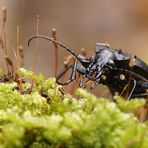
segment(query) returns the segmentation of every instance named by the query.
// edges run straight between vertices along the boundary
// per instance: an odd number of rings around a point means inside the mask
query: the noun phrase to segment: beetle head
[[[108,65],[106,64],[114,64],[114,58],[115,56],[114,51],[108,44],[98,43],[97,42],[95,50],[96,54],[96,55],[92,57],[92,61],[89,66],[88,69],[88,75],[92,77],[91,78],[96,80],[97,79],[100,77],[105,68],[104,67]]]

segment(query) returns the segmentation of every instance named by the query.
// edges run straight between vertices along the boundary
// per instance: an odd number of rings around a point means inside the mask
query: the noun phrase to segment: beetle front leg
[[[71,68],[72,68],[72,65],[74,64],[71,65],[67,67],[61,72],[56,76],[56,82],[61,85],[64,85],[64,83],[60,82],[59,81],[60,78],[65,75],[66,72]]]
[[[76,79],[76,75],[77,67],[76,69],[77,65],[77,59],[75,59],[74,64],[71,65],[66,68],[60,73],[56,76],[56,82],[61,85],[66,85],[70,83],[72,81]],[[70,79],[65,82],[66,83],[59,82],[59,80],[71,67],[72,69],[72,73]]]

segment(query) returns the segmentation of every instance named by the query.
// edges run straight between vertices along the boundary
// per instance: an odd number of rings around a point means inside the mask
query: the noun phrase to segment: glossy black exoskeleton
[[[95,52],[94,56],[88,58],[79,54],[78,55],[74,53],[74,51],[70,49],[61,43],[51,38],[44,36],[38,35],[40,36],[35,36],[30,39],[28,43],[29,44],[32,39],[39,38],[43,38],[47,40],[51,41],[62,47],[72,54],[75,58],[75,59],[74,63],[65,68],[63,71],[56,76],[57,83],[61,85],[66,85],[76,79],[76,72],[77,72],[82,75],[81,79],[80,80],[80,85],[81,87],[85,85],[84,79],[87,78],[87,83],[88,81],[92,81],[94,82],[91,88],[93,89],[97,84],[101,83],[105,85],[110,89],[111,93],[117,92],[122,95],[123,95],[125,91],[127,93],[128,91],[128,95],[127,99],[128,99],[136,97],[144,97],[148,96],[148,65],[146,64],[136,56],[131,55],[120,50],[115,49],[106,44],[97,43],[96,45]],[[64,83],[60,82],[59,83],[60,78],[71,68],[72,69],[72,73],[70,79]]]

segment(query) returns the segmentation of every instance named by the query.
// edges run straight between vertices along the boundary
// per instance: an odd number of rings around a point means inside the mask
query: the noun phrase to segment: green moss
[[[127,147],[136,148],[148,148],[148,123],[140,123],[133,114],[124,112],[144,104],[143,100],[134,100],[128,103],[124,101],[119,97],[115,97],[118,103],[116,104],[105,99],[99,98],[82,89],[78,89],[76,93],[80,96],[80,99],[76,99],[68,94],[63,95],[60,91],[58,86],[55,82],[54,78],[45,79],[45,78],[42,74],[37,75],[24,69],[20,69],[19,72],[23,78],[33,79],[34,85],[31,93],[20,93],[16,88],[18,83],[0,83],[0,147],[13,148],[29,147],[32,148],[101,148],[123,148]],[[27,92],[31,84],[27,83],[23,83],[23,92]]]

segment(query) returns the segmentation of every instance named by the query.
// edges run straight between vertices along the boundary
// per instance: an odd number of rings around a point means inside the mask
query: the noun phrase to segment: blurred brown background
[[[135,0],[131,1],[127,0],[64,0],[13,0],[0,0],[0,6],[6,6],[8,9],[8,20],[6,26],[8,36],[8,40],[11,39],[16,40],[16,26],[19,25],[20,27],[20,37],[21,43],[25,49],[25,63],[26,67],[30,67],[35,47],[35,42],[32,42],[29,48],[27,46],[27,41],[31,36],[36,34],[36,26],[35,18],[38,13],[40,16],[40,21],[39,32],[44,35],[51,36],[51,32],[52,28],[56,28],[57,32],[58,39],[73,49],[78,52],[76,49],[84,47],[87,51],[90,56],[93,54],[96,42],[107,42],[111,44],[115,48],[119,48],[135,54],[148,63],[148,0]],[[53,45],[46,41],[40,39],[40,51],[37,63],[37,71],[43,72],[48,75],[50,74],[53,75],[54,67],[54,50]],[[60,48],[59,55],[60,65],[59,71],[61,70],[64,57],[69,54],[65,50]],[[0,22],[0,27],[2,24]]]

